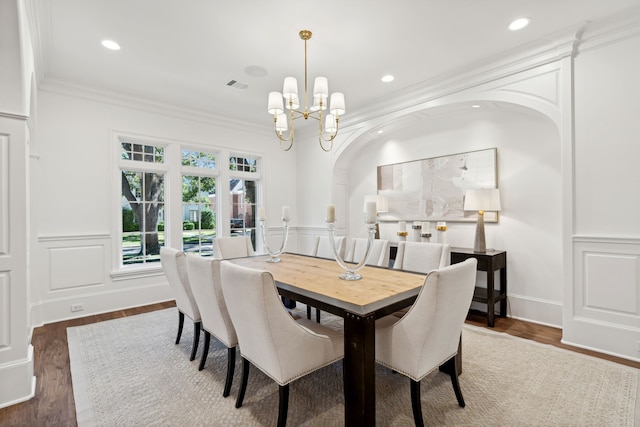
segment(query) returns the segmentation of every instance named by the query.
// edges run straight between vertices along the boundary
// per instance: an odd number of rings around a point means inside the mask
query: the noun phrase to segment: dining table
[[[339,275],[345,271],[335,260],[291,253],[283,253],[279,257],[282,261],[275,263],[266,261],[271,257],[266,255],[229,259],[233,263],[247,267],[270,272],[274,278],[279,294],[285,298],[300,302],[344,318],[344,380],[345,426],[375,426],[375,321],[410,305],[414,302],[425,280],[426,274],[365,265],[359,272],[363,278],[351,281],[340,279]]]

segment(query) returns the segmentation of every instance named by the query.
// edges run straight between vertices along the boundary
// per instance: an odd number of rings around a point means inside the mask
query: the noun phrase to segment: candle
[[[327,204],[327,209],[326,222],[330,223],[334,223],[335,221],[335,205],[331,204],[329,204],[328,206]]]
[[[371,201],[366,203],[366,222],[370,224],[376,222],[376,203],[375,201]]]
[[[430,231],[430,222],[422,222],[422,232],[426,233],[426,232]]]
[[[398,225],[399,229],[399,231],[403,232],[406,231],[406,221],[399,221]]]
[[[290,218],[290,207],[288,206],[283,206],[282,209],[282,221],[287,222],[289,222]]]
[[[441,231],[446,231],[447,229],[447,227],[446,222],[437,222],[436,230]]]

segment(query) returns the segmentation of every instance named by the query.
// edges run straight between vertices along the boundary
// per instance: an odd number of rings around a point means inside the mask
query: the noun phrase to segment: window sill
[[[124,268],[111,272],[111,277],[114,282],[121,281],[144,278],[150,277],[163,276],[164,272],[161,266],[154,266],[152,267],[146,267],[142,268],[138,267],[128,268]]]

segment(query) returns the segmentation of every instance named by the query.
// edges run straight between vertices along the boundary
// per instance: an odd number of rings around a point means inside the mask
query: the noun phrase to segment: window
[[[257,161],[258,160],[244,157],[237,157],[233,156],[229,159],[230,171],[253,172],[257,172]]]
[[[118,215],[114,225],[119,236],[120,245],[114,248],[116,264],[115,268],[123,271],[114,272],[114,276],[131,277],[138,274],[146,275],[145,267],[155,270],[160,268],[160,249],[166,245],[204,256],[213,256],[213,239],[218,235],[249,235],[256,247],[255,224],[256,204],[261,177],[259,171],[260,159],[252,156],[237,155],[224,151],[185,146],[175,141],[141,141],[139,137],[118,136],[118,146],[114,148],[118,161],[116,170],[118,182],[114,189],[114,197],[118,197]],[[223,197],[221,201],[217,194],[231,194],[231,198]]]
[[[216,155],[211,152],[183,149],[181,153],[182,177],[182,251],[197,253],[204,256],[213,256],[213,239],[216,235],[216,214],[217,210],[216,199]]]
[[[215,193],[216,181],[214,177],[206,177],[183,175],[182,180],[183,231],[182,238],[183,251],[188,252],[195,252],[202,255],[213,256],[213,240],[216,234],[216,220]]]
[[[122,265],[154,263],[159,261],[160,248],[164,245],[164,187],[165,175],[163,170],[153,170],[154,164],[164,164],[164,151],[163,147],[125,142],[121,142],[121,160],[127,160],[130,167],[121,170],[121,180],[122,195],[121,200],[122,222]],[[152,163],[151,168],[147,165],[137,165],[137,163]]]

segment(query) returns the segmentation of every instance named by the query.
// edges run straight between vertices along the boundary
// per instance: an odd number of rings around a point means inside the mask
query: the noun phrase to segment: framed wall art
[[[378,194],[387,196],[389,212],[380,213],[380,219],[390,221],[404,220],[409,221],[476,221],[477,213],[463,210],[464,194],[467,189],[490,189],[497,188],[497,148],[487,149],[387,165],[377,166],[377,178]],[[484,222],[497,222],[498,218],[497,212],[486,212]]]

